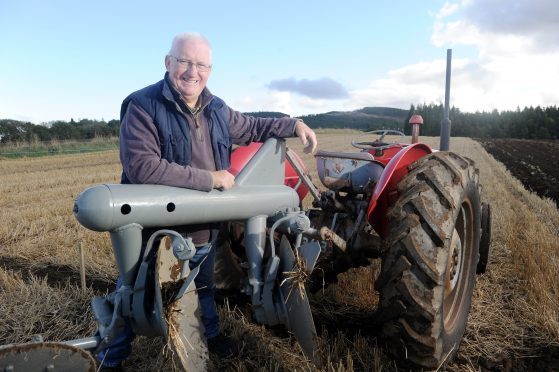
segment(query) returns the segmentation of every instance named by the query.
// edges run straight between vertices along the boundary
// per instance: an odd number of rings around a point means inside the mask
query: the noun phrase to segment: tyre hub
[[[464,203],[456,220],[449,246],[444,285],[444,306],[443,304],[444,327],[447,333],[452,333],[461,323],[460,315],[463,311],[463,303],[467,300],[466,296],[468,292],[468,278],[472,275],[471,271],[472,249],[472,243],[473,229],[471,208],[469,203]]]
[[[462,259],[462,245],[460,237],[456,229],[454,229],[449,252],[449,257],[447,265],[445,287],[445,297],[449,295],[456,287],[460,276],[461,263]]]

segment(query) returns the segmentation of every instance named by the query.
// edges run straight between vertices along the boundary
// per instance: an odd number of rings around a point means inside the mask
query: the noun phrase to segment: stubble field
[[[0,315],[0,344],[30,341],[33,334],[41,334],[48,341],[67,340],[91,335],[95,326],[89,304],[90,297],[111,291],[117,273],[108,234],[88,231],[77,223],[71,212],[74,198],[88,186],[101,183],[117,183],[121,174],[116,150],[100,153],[0,161]],[[559,370],[559,213],[554,202],[529,191],[498,161],[486,152],[480,144],[468,138],[452,138],[451,150],[473,159],[480,170],[480,181],[483,185],[483,201],[491,202],[493,214],[491,255],[487,273],[478,277],[466,333],[455,361],[446,368],[451,371],[500,371]],[[392,371],[395,365],[378,341],[371,319],[377,297],[373,288],[375,264],[367,268],[356,269],[341,275],[339,282],[310,298],[322,347],[323,371],[355,371],[359,370]],[[253,322],[245,302],[238,296],[223,291],[218,297],[223,327],[242,347],[240,357],[215,362],[212,369],[243,371],[263,370],[278,371],[304,370],[313,371],[319,369],[306,360],[297,344],[283,329],[262,327]],[[124,365],[130,370],[173,370],[172,360],[163,354],[164,340],[137,337],[134,343],[134,354]],[[319,135],[319,147],[328,150],[352,150],[350,143],[355,133],[326,133]],[[88,290],[79,287],[79,244],[85,248]],[[303,154],[303,159],[317,183],[313,157]],[[301,145],[291,138],[287,144],[301,155]],[[429,144],[438,148],[438,138],[421,138]]]

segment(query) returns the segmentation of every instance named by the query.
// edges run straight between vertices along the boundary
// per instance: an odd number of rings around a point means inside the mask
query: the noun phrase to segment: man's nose
[[[189,76],[193,76],[197,75],[197,71],[196,66],[191,64],[185,71],[184,73],[188,75]]]

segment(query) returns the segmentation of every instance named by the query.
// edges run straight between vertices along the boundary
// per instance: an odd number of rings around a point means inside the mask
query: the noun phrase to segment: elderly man
[[[315,151],[317,144],[316,134],[301,120],[290,118],[257,118],[245,115],[228,107],[225,102],[210,92],[206,85],[212,70],[212,55],[209,41],[197,33],[185,33],[175,37],[165,61],[166,73],[163,80],[133,93],[123,101],[121,111],[120,156],[123,168],[122,183],[159,184],[208,191],[215,188],[225,190],[234,186],[234,176],[227,171],[229,167],[232,144],[245,145],[255,141],[261,142],[271,137],[287,137],[298,136],[306,147],[305,152]],[[190,261],[191,268],[196,266],[205,258],[195,282],[198,292],[202,320],[210,353],[224,355],[231,352],[231,341],[220,332],[214,296],[215,287],[213,277],[215,252],[216,226],[203,224],[181,227],[180,232],[192,238],[197,250],[196,254]],[[132,331],[130,330],[97,356],[105,367],[117,367],[131,352]],[[143,239],[149,238],[150,231],[145,231]]]

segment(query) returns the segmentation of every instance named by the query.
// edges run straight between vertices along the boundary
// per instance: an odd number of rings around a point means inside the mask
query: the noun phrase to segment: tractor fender
[[[390,193],[395,193],[396,186],[401,179],[408,173],[408,166],[417,160],[433,152],[433,151],[428,145],[421,143],[415,143],[403,148],[389,161],[376,184],[370,200],[367,215],[368,220],[378,234],[384,239],[388,233],[388,221],[386,215],[388,207],[393,203],[397,196]]]
[[[260,148],[263,143],[253,142],[246,146],[238,146],[233,152],[231,156],[231,167],[227,170],[235,176],[240,172]],[[284,184],[296,190],[300,200],[302,201],[309,191],[307,186],[303,183],[301,181],[295,170],[287,160],[285,163],[285,173]],[[292,152],[296,161],[305,174],[309,174],[304,163],[296,153]]]

